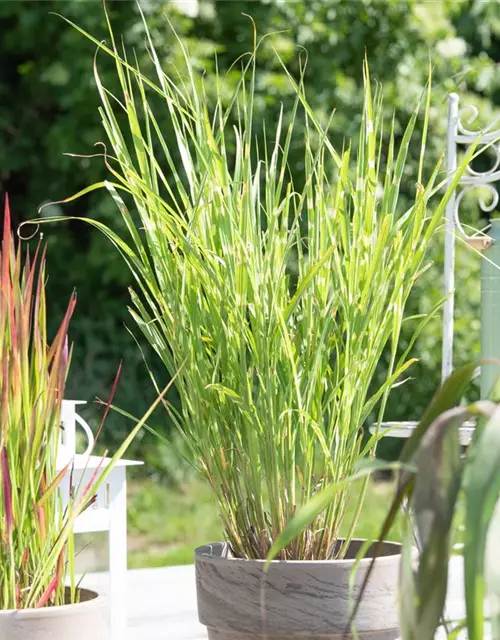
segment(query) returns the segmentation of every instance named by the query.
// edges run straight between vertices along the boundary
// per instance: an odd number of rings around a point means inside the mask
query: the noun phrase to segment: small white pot
[[[0,612],[0,640],[109,640],[109,630],[102,598],[92,591],[80,589],[80,603],[34,609],[6,610]]]

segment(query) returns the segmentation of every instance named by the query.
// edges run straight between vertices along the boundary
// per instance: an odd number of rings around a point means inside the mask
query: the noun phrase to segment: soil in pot
[[[272,561],[268,574],[264,573],[264,561],[234,558],[227,543],[215,543],[198,548],[195,553],[196,578],[199,621],[207,626],[209,640],[340,640],[354,637],[348,633],[350,608],[356,599],[370,563],[370,553],[360,561],[355,577],[353,590],[350,596],[349,582],[356,555],[364,541],[353,540],[345,558],[341,560],[317,561]],[[399,636],[397,599],[398,589],[398,576],[401,547],[398,543],[385,542],[380,550],[366,590],[355,620],[356,630],[361,640],[396,640]]]

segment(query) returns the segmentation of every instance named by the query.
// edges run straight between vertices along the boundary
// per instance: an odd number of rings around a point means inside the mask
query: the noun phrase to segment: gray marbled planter
[[[80,603],[36,609],[31,609],[0,611],[0,640],[109,640],[109,630],[102,600],[96,593],[82,588]]]
[[[207,626],[209,640],[339,640],[353,637],[345,634],[349,621],[349,581],[355,555],[360,547],[361,541],[353,541],[348,557],[342,560],[322,561],[273,561],[267,574],[263,572],[264,561],[232,558],[228,544],[216,543],[198,548],[195,553],[198,614],[200,622]],[[387,542],[383,546],[356,617],[356,629],[361,640],[394,640],[399,637],[397,603],[398,573],[401,548],[399,544]],[[356,598],[370,561],[369,557],[360,561],[356,574],[353,595]]]

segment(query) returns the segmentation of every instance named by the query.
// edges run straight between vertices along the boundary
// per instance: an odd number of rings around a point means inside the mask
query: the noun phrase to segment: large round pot
[[[200,622],[208,627],[208,640],[338,640],[355,637],[348,633],[351,605],[349,583],[356,555],[364,541],[353,540],[344,559],[325,561],[273,561],[267,574],[263,571],[265,561],[234,558],[227,543],[216,543],[197,548],[195,556],[198,614]],[[398,575],[401,545],[386,541],[380,550],[355,620],[355,628],[361,640],[394,640],[399,637],[397,597],[398,589]],[[355,576],[352,598],[356,598],[371,561],[368,553],[360,562]]]
[[[0,640],[109,640],[109,631],[102,599],[95,592],[84,589],[80,589],[80,603],[34,609],[6,610],[0,612]]]

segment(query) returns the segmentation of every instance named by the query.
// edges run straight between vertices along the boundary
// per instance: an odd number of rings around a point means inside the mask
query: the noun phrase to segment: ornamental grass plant
[[[47,328],[45,249],[40,244],[32,258],[27,251],[24,261],[20,244],[16,248],[12,232],[9,204],[6,198],[0,263],[0,610],[35,608],[73,603],[79,600],[79,588],[75,580],[73,526],[77,517],[94,502],[96,493],[143,424],[154,407],[135,425],[120,447],[103,468],[100,464],[86,485],[73,480],[72,460],[60,469],[57,464],[61,430],[61,407],[69,367],[68,330],[77,299],[74,293],[70,296],[68,306],[53,339],[49,339]],[[70,474],[71,496],[62,496],[61,482],[66,474]],[[96,440],[104,423],[118,379],[118,375],[102,418]]]
[[[389,125],[389,146],[382,118],[382,92],[372,86],[367,62],[364,66],[364,102],[357,144],[335,149],[329,136],[334,119],[323,123],[309,104],[303,76],[295,78],[285,69],[295,95],[292,111],[273,122],[255,123],[254,106],[259,46],[235,64],[241,68],[237,86],[230,96],[225,76],[217,74],[215,103],[210,101],[202,72],[194,67],[183,41],[184,68],[163,68],[145,24],[146,43],[155,73],[146,75],[118,43],[109,24],[109,47],[73,25],[96,44],[95,80],[102,103],[100,113],[106,137],[104,157],[110,179],[91,186],[68,200],[105,187],[115,201],[122,220],[113,227],[88,218],[118,248],[135,279],[129,312],[172,376],[183,366],[176,380],[182,410],[170,414],[192,454],[192,459],[215,493],[226,537],[236,556],[263,559],[295,513],[324,487],[336,487],[333,498],[312,522],[280,551],[278,559],[324,559],[344,556],[362,506],[363,492],[353,518],[345,522],[350,479],[360,460],[373,455],[380,430],[366,441],[362,429],[375,411],[380,425],[389,393],[414,360],[410,356],[416,338],[429,318],[404,319],[404,307],[414,283],[426,268],[425,254],[432,237],[442,224],[444,207],[463,169],[459,170],[443,195],[441,164],[426,178],[423,174],[425,145],[429,121],[430,83],[401,136]],[[103,52],[113,58],[122,92],[114,95],[101,81],[98,58]],[[303,146],[303,187],[293,184],[287,164],[290,146]],[[407,176],[406,160],[410,143],[422,147],[418,175]],[[386,348],[391,352],[384,382],[375,388],[373,375]],[[414,183],[412,207],[401,211],[400,190],[403,179]],[[398,345],[402,322],[414,322],[414,337],[404,350]],[[413,138],[417,118],[423,118],[423,139]],[[175,149],[166,141],[166,126],[175,133]],[[347,534],[339,547],[341,525]]]
[[[67,570],[68,530],[64,528],[68,519],[58,507],[57,488],[67,468],[57,473],[56,464],[60,430],[61,405],[69,363],[68,352],[68,329],[77,298],[73,294],[54,338],[50,343],[47,333],[47,315],[45,291],[45,252],[39,245],[33,258],[27,254],[23,264],[20,245],[15,248],[11,227],[9,205],[6,199],[0,265],[0,364],[1,368],[0,387],[0,478],[0,610],[43,606],[49,603],[61,605],[64,601],[64,582]]]

